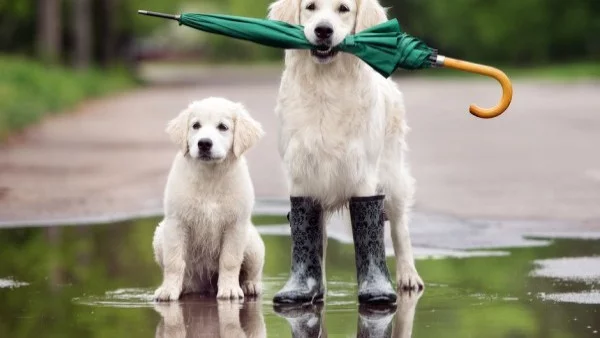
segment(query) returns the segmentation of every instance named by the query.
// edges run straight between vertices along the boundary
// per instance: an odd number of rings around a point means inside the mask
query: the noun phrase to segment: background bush
[[[93,69],[82,72],[58,66],[47,66],[31,60],[0,55],[0,140],[4,139],[10,132],[17,131],[32,123],[38,121],[44,114],[57,112],[70,108],[84,99],[127,88],[133,84],[133,80],[123,71],[113,70],[108,72]]]
[[[398,18],[406,31],[421,38],[445,54],[481,62],[522,65],[547,64],[567,61],[600,60],[600,1],[592,0],[381,0],[382,5],[391,7],[389,16]],[[96,9],[107,1],[112,4],[110,28],[116,37],[115,48],[119,50],[138,38],[159,37],[166,28],[177,30],[176,37],[185,32],[174,23],[136,15],[136,10],[144,8],[158,11],[177,12],[184,10],[216,12],[264,18],[270,0],[204,0],[192,1],[170,0],[91,0]],[[33,55],[37,0],[0,0],[0,50],[17,52]],[[226,38],[211,36],[195,31],[198,45],[206,50],[204,61],[254,61],[279,59],[280,51]],[[104,29],[96,29],[95,60],[101,60],[101,47]],[[97,10],[94,19],[97,27],[107,20]],[[63,0],[64,16],[68,16],[71,0]],[[65,32],[69,32],[70,20],[64,20]],[[69,45],[70,34],[65,33],[65,45]]]

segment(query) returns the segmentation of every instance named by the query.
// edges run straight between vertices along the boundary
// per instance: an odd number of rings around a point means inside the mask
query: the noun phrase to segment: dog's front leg
[[[156,291],[154,295],[154,299],[161,301],[177,300],[181,295],[186,266],[185,257],[187,250],[187,239],[188,237],[182,223],[177,220],[170,219],[166,219],[162,225],[164,229],[162,233],[163,236],[162,241],[163,283]]]
[[[218,290],[217,298],[223,299],[234,298],[243,298],[244,295],[239,283],[239,279],[240,269],[243,261],[243,257],[247,232],[247,228],[245,223],[239,223],[228,227],[223,234],[222,245],[219,261],[219,267]]]

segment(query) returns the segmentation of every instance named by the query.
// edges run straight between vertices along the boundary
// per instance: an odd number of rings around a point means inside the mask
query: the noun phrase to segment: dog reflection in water
[[[267,337],[265,324],[261,309],[261,304],[259,300],[231,300],[217,301],[212,299],[184,297],[180,302],[155,303],[154,308],[162,317],[157,327],[155,338],[198,338],[202,337],[221,338],[235,338],[252,337],[260,338]]]
[[[217,301],[213,299],[192,298],[186,295],[180,302],[155,303],[155,310],[160,314],[162,318],[156,329],[156,338],[196,338],[205,337],[218,338],[243,337],[262,338],[267,337],[267,333],[261,307],[260,300],[230,301]],[[402,292],[398,295],[397,306],[359,306],[356,338],[411,338],[413,325],[417,303],[423,292]],[[323,304],[312,304],[310,305],[293,305],[285,306],[275,305],[274,310],[281,317],[286,319],[290,327],[293,338],[305,338],[328,337],[323,310]]]
[[[382,306],[368,305],[360,305],[359,308],[356,338],[411,338],[415,312],[417,303],[423,292],[418,292],[401,292],[398,296],[397,305],[386,305]],[[274,309],[277,314],[287,320],[290,326],[293,338],[303,338],[324,337],[328,336],[325,323],[322,304],[311,304],[307,305],[275,305]]]

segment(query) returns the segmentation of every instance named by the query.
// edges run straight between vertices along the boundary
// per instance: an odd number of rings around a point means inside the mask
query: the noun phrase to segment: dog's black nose
[[[317,38],[322,39],[327,39],[331,37],[333,33],[333,28],[330,24],[326,23],[321,23],[314,30],[317,37]]]
[[[205,138],[198,140],[198,148],[203,151],[207,151],[210,150],[213,144],[211,139]]]

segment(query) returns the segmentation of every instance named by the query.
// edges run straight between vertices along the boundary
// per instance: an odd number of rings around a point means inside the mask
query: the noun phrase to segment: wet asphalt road
[[[600,82],[565,83],[518,80],[514,82],[514,98],[511,107],[500,117],[489,120],[475,118],[466,111],[470,103],[486,106],[495,104],[501,90],[493,80],[399,78],[398,83],[405,96],[411,133],[408,138],[412,170],[418,184],[416,210],[425,213],[437,213],[461,218],[549,220],[573,222],[589,230],[600,230],[600,151]],[[93,220],[117,218],[139,213],[151,214],[160,212],[163,186],[176,147],[170,144],[164,131],[165,123],[190,101],[208,96],[223,96],[245,103],[255,118],[263,124],[268,135],[248,154],[251,172],[259,199],[288,199],[285,182],[276,147],[276,123],[273,110],[278,83],[279,69],[259,68],[237,74],[218,70],[200,73],[186,72],[189,81],[185,84],[147,88],[82,105],[73,113],[51,118],[0,147],[0,224],[63,223],[68,220]]]

